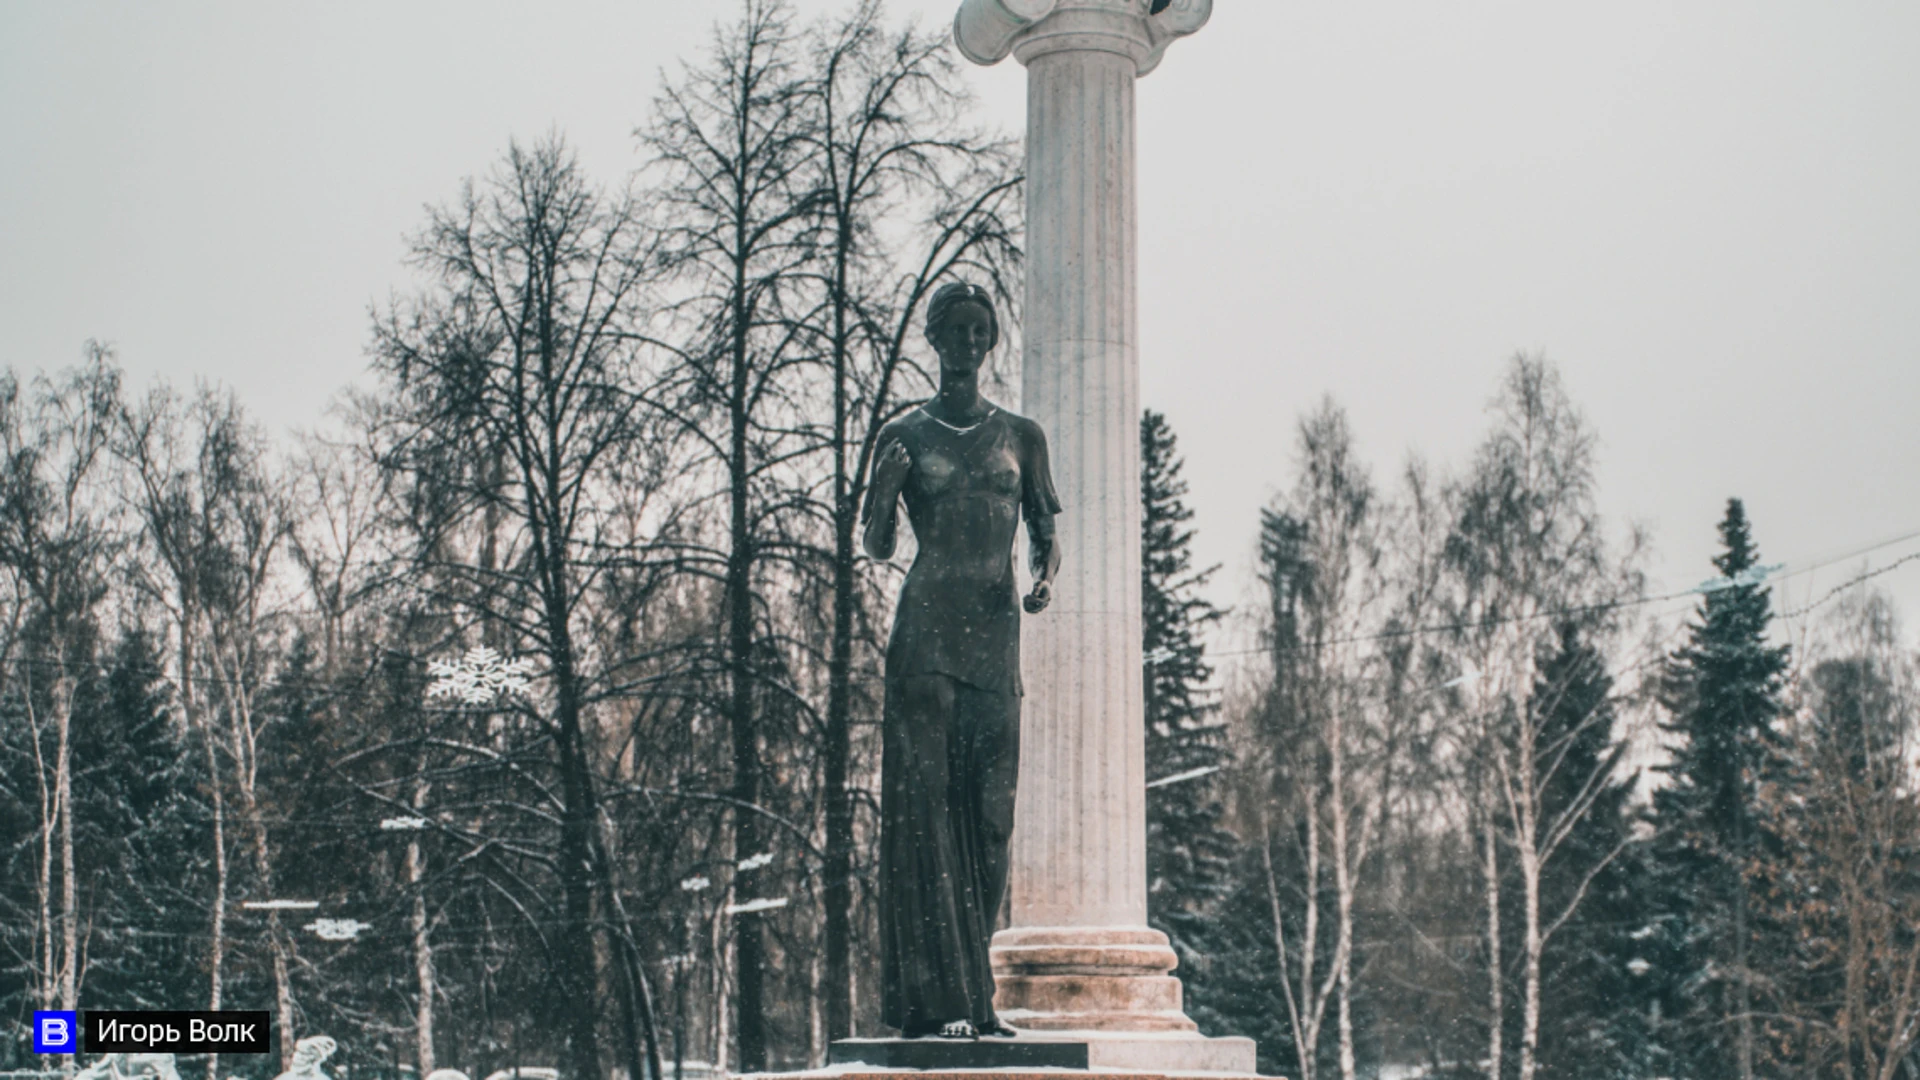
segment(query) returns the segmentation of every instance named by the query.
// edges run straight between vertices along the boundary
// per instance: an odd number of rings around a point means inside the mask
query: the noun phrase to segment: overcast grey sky
[[[1249,578],[1257,511],[1291,472],[1293,418],[1327,392],[1344,403],[1383,481],[1416,449],[1440,465],[1462,462],[1486,425],[1484,407],[1510,354],[1535,349],[1553,358],[1602,439],[1602,501],[1610,516],[1654,529],[1654,585],[1681,589],[1709,575],[1714,525],[1728,494],[1746,498],[1766,561],[1803,566],[1920,529],[1920,3],[1890,2],[1341,3],[1217,0],[1212,22],[1139,85],[1142,398],[1171,418],[1186,451],[1203,558],[1228,564],[1217,598],[1232,603]],[[113,341],[132,376],[226,382],[271,429],[317,425],[329,397],[363,371],[368,304],[408,285],[403,238],[515,137],[564,130],[592,173],[612,181],[640,163],[631,130],[645,119],[661,70],[698,51],[731,3],[97,3],[8,0],[0,20],[0,362],[24,370],[72,363],[88,337]],[[969,72],[987,121],[1020,129],[1025,72],[1013,62]],[[1861,567],[1854,559],[1788,581],[1788,604],[1817,596]],[[1880,578],[1920,622],[1920,561]],[[893,0],[891,11],[944,26],[958,0]],[[1875,566],[1920,549],[1918,538],[1872,552]],[[802,0],[803,13],[835,11],[840,0]]]

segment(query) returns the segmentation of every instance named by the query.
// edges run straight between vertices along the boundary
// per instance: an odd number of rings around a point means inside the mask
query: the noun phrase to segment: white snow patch
[[[729,905],[724,909],[726,914],[744,914],[786,907],[789,902],[788,898],[765,898],[752,900],[741,903]]]

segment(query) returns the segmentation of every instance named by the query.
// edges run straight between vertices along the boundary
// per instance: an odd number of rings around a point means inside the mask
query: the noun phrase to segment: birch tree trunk
[[[1540,794],[1536,706],[1524,694],[1532,684],[1529,642],[1515,643],[1513,656],[1528,677],[1513,680],[1520,716],[1516,756],[1511,768],[1503,771],[1510,813],[1514,816],[1515,848],[1522,879],[1523,959],[1523,1004],[1519,1080],[1535,1080],[1541,992],[1540,978],[1543,943],[1540,922],[1540,890],[1543,859],[1540,831]]]
[[[240,808],[255,865],[256,885],[263,898],[273,899],[274,883],[270,838],[260,808],[256,783],[258,766],[256,733],[251,690],[245,685],[246,667],[239,642],[229,642],[224,662],[232,668],[222,672],[218,682],[226,699],[229,745]],[[277,911],[268,912],[269,944],[274,980],[277,1023],[281,1032],[293,1032],[293,1008],[288,957],[290,943]],[[280,1039],[281,1070],[291,1067],[292,1039]],[[229,628],[240,636],[250,638],[255,629],[249,612],[242,627]]]
[[[73,847],[71,761],[71,685],[63,672],[57,674],[49,695],[55,739],[52,776],[49,784],[41,740],[42,729],[33,716],[31,687],[26,695],[40,806],[40,838],[35,896],[39,926],[35,998],[45,1006],[73,1010],[77,996],[75,971],[78,943],[77,897]],[[56,847],[60,857],[61,879],[59,911],[55,914],[53,880]],[[62,1055],[70,1063],[71,1055]]]
[[[288,958],[289,946],[288,937],[277,910],[268,913],[269,939],[275,990],[276,1020],[282,1032],[293,1032],[293,1009]],[[258,887],[263,895],[271,899],[274,891],[270,841],[252,785],[252,776],[248,775],[239,789],[242,799],[242,812],[248,827]],[[283,1070],[291,1067],[292,1041],[281,1039],[280,1056]]]
[[[1300,991],[1308,1013],[1304,1024],[1296,1033],[1296,1042],[1301,1048],[1303,1080],[1313,1080],[1316,1065],[1321,1016],[1324,1003],[1314,992],[1314,967],[1317,954],[1319,864],[1321,856],[1319,810],[1316,800],[1309,795],[1305,816],[1307,868],[1304,893],[1306,906],[1301,954]],[[1276,906],[1276,928],[1282,924]]]
[[[201,729],[206,753],[212,814],[215,885],[211,929],[209,1010],[218,1011],[222,1003],[225,938],[224,932],[228,890],[228,874],[224,830],[225,824],[223,786],[211,724],[203,723]],[[217,1080],[220,1054],[208,1054],[207,1069],[208,1080]]]
[[[725,933],[726,920],[723,907],[731,900],[726,900],[715,913],[713,934],[714,940],[713,955],[715,959],[712,984],[714,1047],[712,1061],[716,1075],[727,1075],[731,1036],[730,1025],[732,1014],[730,986],[727,976],[732,971],[734,956],[731,936]],[[728,897],[733,895],[729,886]]]
[[[415,1017],[418,1075],[423,1078],[436,1069],[434,1043],[434,995],[435,977],[432,950],[428,933],[429,923],[424,889],[425,863],[416,830],[406,847],[405,866],[412,902],[410,922],[415,973],[418,986]],[[417,817],[424,807],[428,783],[416,783],[411,803]]]
[[[1541,994],[1541,958],[1543,947],[1540,923],[1540,861],[1531,851],[1522,850],[1521,857],[1524,896],[1525,940],[1524,997],[1520,1071],[1521,1080],[1533,1080],[1537,1066],[1537,1050]]]
[[[1328,734],[1334,870],[1337,905],[1337,936],[1335,956],[1338,1001],[1339,1059],[1342,1080],[1354,1080],[1355,1060],[1351,1011],[1351,955],[1353,940],[1354,869],[1350,864],[1349,830],[1351,806],[1347,790],[1346,742],[1343,719],[1344,710],[1337,707],[1329,711]]]
[[[41,740],[42,730],[32,717],[32,696],[30,692],[26,697],[35,762],[40,816],[40,839],[36,886],[39,961],[36,965],[36,999],[45,1007],[52,1008],[57,991],[55,934],[52,902],[53,884],[54,837],[58,827],[59,805],[57,799],[58,783],[57,776],[50,789]]]
[[[1482,864],[1486,893],[1489,986],[1489,1032],[1488,1055],[1490,1080],[1500,1080],[1502,1067],[1504,1001],[1503,996],[1503,967],[1501,955],[1500,908],[1501,889],[1497,856],[1497,827],[1489,789],[1482,810],[1483,851]]]
[[[1296,993],[1290,979],[1284,920],[1272,858],[1272,840],[1267,814],[1263,809],[1261,816],[1263,862],[1273,925],[1274,941],[1280,982],[1288,1009],[1301,1080],[1313,1080],[1313,1047],[1317,1040],[1317,1027],[1302,1006],[1311,1007],[1310,990],[1314,901],[1310,889],[1308,900],[1308,945],[1303,954],[1300,990]]]
[[[71,739],[73,687],[71,679],[63,670],[54,683],[53,700],[58,730],[58,745],[56,767],[56,802],[60,821],[62,874],[62,951],[58,979],[61,1009],[71,1011],[76,1008],[78,975],[77,968],[79,923],[77,905],[77,889],[73,832],[72,752]]]

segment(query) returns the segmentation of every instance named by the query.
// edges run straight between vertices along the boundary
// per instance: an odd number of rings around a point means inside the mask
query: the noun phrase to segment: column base
[[[1182,1011],[1182,987],[1171,974],[1178,962],[1163,933],[1146,927],[1015,927],[996,933],[989,951],[996,981],[995,1010],[1007,1024],[1024,1031],[1194,1032],[1197,1026]]]
[[[1002,1020],[1019,1031],[1086,1040],[1089,1067],[1183,1072],[1210,1071],[1252,1074],[1256,1069],[1254,1041],[1243,1037],[1207,1038],[1184,1012],[1181,982],[1171,975],[1178,961],[1164,934],[1147,927],[1016,927],[996,933],[990,952],[996,978],[995,1009]]]

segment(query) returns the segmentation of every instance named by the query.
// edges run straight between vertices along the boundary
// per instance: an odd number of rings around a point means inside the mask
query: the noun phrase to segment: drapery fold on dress
[[[996,1027],[988,947],[1007,880],[1014,788],[1018,765],[1019,697],[976,688],[942,675],[920,675],[887,680],[882,772],[881,902],[882,1020],[910,1037],[936,1033],[942,1024],[964,1018],[982,1032]]]
[[[997,410],[970,427],[957,428],[918,409],[884,428],[874,458],[898,441],[913,461],[903,495],[917,545],[915,560],[903,586],[885,658],[880,863],[882,1021],[910,1036],[936,1034],[941,1025],[965,1018],[981,1031],[996,1028],[988,948],[1006,883],[1018,758],[1020,697],[1019,612],[1012,555],[1018,523],[1061,510],[1049,471],[1044,435],[1035,423]],[[863,518],[875,513],[871,486]]]

